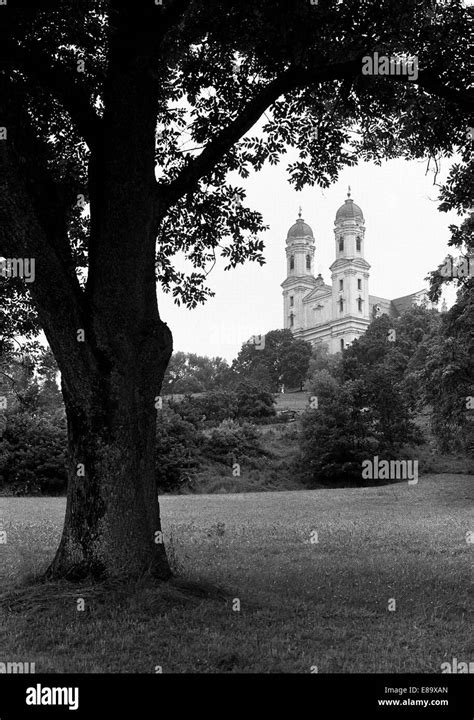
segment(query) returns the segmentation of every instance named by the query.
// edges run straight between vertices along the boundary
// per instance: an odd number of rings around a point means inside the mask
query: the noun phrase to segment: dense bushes
[[[218,426],[211,429],[202,430],[185,420],[171,408],[164,408],[158,419],[157,428],[156,475],[158,489],[162,492],[173,492],[196,488],[196,474],[204,468],[217,463],[226,465],[230,469],[235,461],[241,466],[264,454],[255,427],[248,424],[239,424],[232,420],[225,420]]]
[[[244,424],[240,425],[234,421],[230,420],[225,420],[218,427],[213,429],[204,437],[202,449],[203,455],[209,459],[218,462],[231,466],[235,462],[241,464],[249,459],[263,454],[259,439],[259,435],[253,426],[248,424]]]
[[[237,387],[236,394],[236,418],[240,420],[249,420],[253,422],[267,422],[276,416],[276,412],[274,406],[275,401],[273,394],[261,388],[256,387],[252,385],[242,383]]]
[[[178,490],[186,485],[192,485],[193,476],[199,466],[199,454],[198,447],[201,437],[200,433],[193,424],[185,420],[171,408],[165,408],[159,414],[157,424],[157,437],[155,467],[157,487],[162,492],[169,492]]]
[[[235,417],[236,409],[236,398],[234,392],[214,391],[197,396],[186,395],[182,400],[178,401],[170,400],[169,405],[182,419],[191,424],[196,428],[214,425],[226,419]]]
[[[54,494],[63,492],[66,487],[67,478],[66,467],[66,424],[63,412],[49,414],[45,413],[40,415],[18,411],[9,413],[3,439],[0,443],[0,488],[14,494]]]
[[[275,417],[274,400],[272,393],[252,385],[242,383],[233,391],[214,391],[198,396],[192,396],[188,395],[183,399],[179,401],[170,400],[168,405],[186,421],[193,424],[196,428],[203,427],[211,427],[225,420],[230,420],[260,422],[266,422]]]

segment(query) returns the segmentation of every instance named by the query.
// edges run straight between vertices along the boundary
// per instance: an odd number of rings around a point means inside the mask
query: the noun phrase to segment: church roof
[[[347,220],[359,219],[364,220],[362,211],[360,207],[351,199],[350,194],[350,187],[349,189],[348,196],[344,203],[338,210],[336,214],[336,223],[340,221]]]
[[[411,307],[412,307],[417,300],[427,292],[423,289],[409,295],[396,298],[392,300],[392,304],[396,311],[399,316]]]
[[[291,226],[287,234],[287,238],[303,238],[308,236],[313,237],[313,233],[312,229],[309,225],[305,223],[301,216],[301,207],[299,211],[299,216],[294,225]]]
[[[321,298],[326,298],[332,296],[332,286],[324,283],[324,280],[322,283],[317,285],[307,294],[303,298],[303,303],[307,303]]]

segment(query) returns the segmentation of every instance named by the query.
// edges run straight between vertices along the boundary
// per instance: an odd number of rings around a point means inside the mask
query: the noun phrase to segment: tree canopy
[[[2,144],[5,162],[17,162],[28,179],[24,189],[40,210],[36,219],[42,224],[44,239],[20,238],[11,233],[3,241],[4,254],[19,255],[20,247],[46,255],[46,247],[55,246],[47,265],[68,298],[67,311],[93,294],[101,253],[93,253],[105,212],[104,161],[116,146],[115,168],[123,183],[133,183],[132,167],[139,161],[146,113],[151,117],[146,141],[153,144],[156,181],[147,199],[155,208],[153,224],[157,242],[157,278],[163,288],[191,306],[210,295],[205,276],[220,251],[229,268],[249,258],[263,263],[262,216],[244,206],[245,191],[226,182],[229,170],[246,178],[250,171],[278,161],[291,146],[298,150],[299,160],[288,166],[288,179],[297,189],[308,183],[327,186],[336,179],[341,168],[366,159],[440,157],[458,151],[463,161],[456,164],[442,193],[443,209],[454,207],[463,214],[472,204],[472,167],[468,129],[474,109],[468,56],[471,10],[458,0],[442,3],[433,15],[430,3],[418,0],[372,2],[321,0],[317,3],[280,1],[198,2],[174,0],[136,5],[122,1],[67,2],[52,1],[36,4],[10,2],[2,9],[2,115],[9,142]],[[375,52],[389,56],[408,55],[418,58],[419,77],[362,75],[362,58]],[[112,111],[120,115],[121,103],[134,111],[112,139],[108,125]],[[187,274],[173,266],[173,258],[183,252],[195,269]],[[17,284],[15,309],[10,321],[20,322],[21,284]],[[150,84],[147,89],[132,86],[134,74]],[[260,120],[260,133],[247,134]],[[90,202],[90,216],[82,210]]]
[[[232,370],[237,379],[259,385],[273,392],[278,392],[282,385],[289,389],[301,389],[307,373],[311,351],[311,346],[305,341],[295,338],[290,329],[284,330],[273,330],[259,337],[252,342],[244,343],[237,357],[232,364]]]

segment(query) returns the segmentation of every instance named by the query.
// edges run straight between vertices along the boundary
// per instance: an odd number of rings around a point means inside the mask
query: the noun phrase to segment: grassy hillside
[[[421,477],[417,486],[402,485],[373,488],[228,495],[165,497],[161,503],[167,544],[181,578],[158,590],[145,585],[126,588],[76,587],[64,583],[46,587],[37,585],[11,593],[13,586],[46,566],[59,540],[65,500],[56,498],[0,498],[0,517],[7,532],[7,544],[1,546],[0,578],[3,590],[0,614],[0,660],[36,662],[36,672],[154,672],[157,665],[165,672],[310,672],[313,665],[321,672],[439,672],[441,663],[454,657],[466,661],[474,656],[468,618],[468,584],[472,546],[466,542],[466,533],[472,526],[473,476],[449,475]],[[85,599],[85,611],[78,611],[77,598]],[[388,611],[390,598],[395,600],[395,611]]]

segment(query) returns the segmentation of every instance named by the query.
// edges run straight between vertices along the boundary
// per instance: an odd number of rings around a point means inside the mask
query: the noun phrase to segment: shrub
[[[235,391],[223,391],[219,390],[210,392],[197,396],[187,396],[181,401],[169,401],[169,407],[181,416],[183,420],[193,424],[195,428],[216,426],[225,420],[233,420],[259,422],[275,417],[274,400],[273,394],[255,386],[247,384],[240,384]]]
[[[249,419],[253,421],[262,421],[275,417],[276,413],[274,406],[275,399],[272,393],[264,389],[251,385],[245,384],[241,384],[237,387],[236,394],[236,417],[240,419]]]
[[[65,491],[67,483],[66,456],[67,441],[65,416],[63,412],[39,415],[32,415],[23,411],[17,411],[6,414],[6,427],[3,439],[0,443],[0,486],[16,494],[57,494]]]
[[[178,490],[191,483],[199,466],[199,452],[198,448],[201,440],[201,434],[193,424],[183,419],[180,415],[170,408],[164,408],[158,416],[157,427],[157,438],[155,467],[157,488],[164,493]]]
[[[249,458],[265,454],[260,442],[259,436],[255,428],[251,425],[246,423],[241,425],[231,420],[225,420],[220,425],[209,432],[203,439],[202,452],[204,456],[212,460],[228,465],[234,462],[242,462]]]
[[[177,402],[171,400],[169,404],[170,408],[180,415],[182,419],[189,423],[192,423],[196,428],[204,426],[216,425],[226,419],[233,419],[236,413],[237,401],[235,393],[231,392],[217,391],[213,391],[199,396],[193,396],[188,395],[182,400]]]

